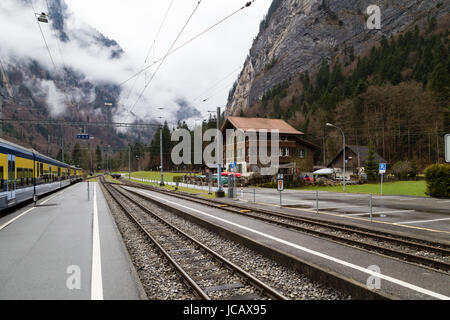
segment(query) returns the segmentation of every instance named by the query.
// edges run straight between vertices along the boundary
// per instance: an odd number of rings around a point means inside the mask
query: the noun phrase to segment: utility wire
[[[174,53],[180,49],[187,45],[201,36],[212,29],[230,18],[242,10],[248,7],[254,2],[257,0],[253,0],[248,2],[242,7],[230,14],[211,26],[200,33],[194,37],[177,47],[171,51],[164,57],[157,60],[152,64],[144,68],[121,83],[120,82],[119,86],[123,86],[126,83],[132,79],[136,77],[146,70],[150,68],[162,60],[166,58],[165,57]]]
[[[49,55],[49,56],[54,67],[56,72],[57,72],[57,68],[50,50],[46,40],[42,29],[40,25],[39,21],[36,20],[38,26],[42,37]],[[33,4],[33,0],[30,0],[29,2],[31,5],[33,12],[34,17],[36,13],[36,11]]]
[[[172,0],[167,10],[160,26],[154,39],[149,48],[143,64],[140,68],[140,70],[144,68],[150,55],[152,48],[154,49],[157,40],[170,11],[171,8],[173,4],[174,0]],[[135,79],[131,87],[130,88],[126,99],[125,104],[128,104],[129,99],[134,88],[137,82],[139,77],[135,77]]]
[[[131,113],[142,97],[146,90],[152,82],[165,60],[183,32],[192,18],[199,7],[202,1],[203,0],[199,0],[196,6],[192,12],[176,38],[170,47],[166,54],[162,59],[161,62],[153,74],[148,84],[145,85],[139,96],[137,100],[134,104],[129,110],[129,113]],[[127,120],[129,115],[127,113]]]
[[[236,72],[242,68],[241,66],[235,69],[230,73],[218,81],[212,86],[207,89],[195,98],[192,101],[192,103],[203,97],[209,92],[213,89],[215,88],[225,80],[231,76],[235,74],[235,72]]]

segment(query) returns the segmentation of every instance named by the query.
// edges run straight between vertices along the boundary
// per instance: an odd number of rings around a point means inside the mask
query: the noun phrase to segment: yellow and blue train
[[[69,165],[46,156],[32,149],[28,149],[0,138],[0,176],[1,180],[0,187],[0,210],[13,206],[19,203],[50,192],[59,189],[63,188],[71,184],[82,180],[83,170],[74,166]]]

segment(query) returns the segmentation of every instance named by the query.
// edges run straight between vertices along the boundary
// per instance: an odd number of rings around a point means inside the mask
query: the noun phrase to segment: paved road
[[[186,213],[194,215],[230,230],[265,244],[303,260],[352,279],[365,286],[370,275],[366,269],[370,266],[378,266],[382,275],[381,290],[386,293],[404,299],[449,299],[450,293],[450,277],[446,274],[434,271],[401,261],[340,244],[270,224],[237,214],[185,200],[171,197],[170,195],[157,193],[145,190],[127,187],[140,193],[177,208]]]
[[[373,196],[372,219],[374,221],[403,225],[412,228],[421,228],[445,232],[448,232],[450,238],[450,200],[423,197],[403,196]],[[319,211],[324,214],[328,214],[339,215],[347,218],[362,219],[370,220],[369,194],[349,194],[321,191],[319,193]],[[282,194],[282,205],[305,210],[316,211],[316,191],[286,190]],[[244,201],[266,204],[280,204],[280,194],[276,189],[255,188],[243,188],[241,193],[241,188],[237,188],[237,198]],[[184,184],[179,184],[182,186],[207,191],[209,187]],[[145,179],[131,178],[136,181],[142,181]],[[218,188],[212,188],[213,193]],[[171,185],[175,185],[174,183],[166,182]],[[226,193],[227,188],[223,188]]]

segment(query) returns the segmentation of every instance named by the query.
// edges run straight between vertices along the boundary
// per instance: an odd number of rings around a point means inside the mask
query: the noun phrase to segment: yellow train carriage
[[[81,180],[82,173],[82,169],[71,166],[43,155],[34,150],[27,149],[13,143],[0,139],[0,210],[9,207],[25,200],[32,199],[36,195],[41,195],[64,187],[73,182]]]

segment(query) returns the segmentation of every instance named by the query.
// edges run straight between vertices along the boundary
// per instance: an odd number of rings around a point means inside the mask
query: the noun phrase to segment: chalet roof
[[[346,149],[352,150],[350,151],[354,152],[357,156],[359,152],[359,159],[360,163],[361,167],[364,167],[368,152],[368,146],[366,146],[346,145]],[[378,163],[387,163],[385,159],[381,157],[378,153],[375,152],[375,162]],[[337,158],[341,155],[343,151],[341,150],[333,159],[328,165],[328,167],[332,166],[333,162],[335,162]],[[358,159],[354,159],[352,160],[356,163]]]
[[[237,129],[243,130],[244,132],[249,131],[270,130],[274,129],[278,129],[280,134],[284,134],[303,135],[303,133],[297,130],[283,120],[279,119],[257,118],[231,117],[230,115],[226,120],[222,129],[225,127],[228,122],[232,125]]]

